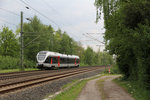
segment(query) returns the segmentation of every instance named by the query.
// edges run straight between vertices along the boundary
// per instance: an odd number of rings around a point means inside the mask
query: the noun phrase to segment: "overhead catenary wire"
[[[28,6],[33,10],[37,12],[39,14],[44,17],[48,20],[54,24],[59,28],[61,27],[56,23],[56,22],[52,20],[48,17],[39,11],[34,8],[30,5],[22,0],[20,0],[21,2]]]
[[[87,35],[83,34],[85,36],[96,41],[100,43],[104,44],[106,43],[102,42],[94,37],[88,34]]]
[[[15,26],[17,26],[17,25],[9,22],[0,18],[0,20],[8,24]]]
[[[39,11],[34,8],[28,3],[22,0],[18,0],[21,2],[25,5],[29,7],[36,12],[45,18],[48,19],[48,20],[56,25],[57,25],[58,28],[62,29],[56,22],[52,20],[48,17]],[[46,2],[45,0],[42,2],[45,2],[45,3],[49,8],[54,9],[52,10],[58,13],[59,13],[59,12],[53,8],[48,4]],[[69,32],[72,36],[73,34],[73,37],[79,38],[76,36],[79,36],[74,34],[70,32]],[[64,31],[65,31],[65,30],[64,29]]]
[[[44,0],[41,1],[46,4],[50,9],[58,13],[59,15],[59,12],[50,5],[48,4],[50,3],[48,3]]]
[[[26,0],[22,1],[24,0],[16,0],[18,3],[22,5],[22,6],[27,8],[28,6],[30,8],[42,16],[47,19],[51,22],[55,24],[58,28],[59,29],[61,29],[62,31],[63,28],[59,26],[56,22],[50,19],[48,18],[50,17],[48,17],[39,11],[34,8],[30,5],[29,6],[29,2],[28,4]],[[60,14],[59,12],[48,4],[47,4],[45,0],[45,3],[49,8],[54,9],[52,10]],[[79,35],[74,35],[73,33],[69,32],[72,36],[73,34],[73,37],[79,38],[77,36]],[[63,30],[64,32],[66,31],[64,30]],[[26,19],[25,17],[24,19]],[[21,2],[18,2],[19,1]],[[25,3],[25,1],[26,1],[26,2]],[[42,2],[43,2],[43,1],[42,0]]]
[[[55,9],[44,0],[42,2],[46,4],[44,5],[46,5],[51,9],[56,12],[57,12],[57,15],[58,13],[60,17],[61,15],[60,19],[61,17],[62,19],[62,15]],[[69,32],[71,36],[72,35],[74,37],[78,38],[78,35],[72,34],[74,33]],[[64,23],[61,24],[66,25]]]
[[[0,10],[1,10],[14,15],[20,17],[20,15],[10,10],[4,8],[0,8]],[[25,18],[24,17],[24,19],[25,19]],[[3,21],[4,21],[4,20],[3,19]],[[5,22],[6,22],[6,21],[5,20]],[[8,21],[8,23],[9,23],[9,22]]]
[[[58,18],[60,18],[64,17],[58,12],[60,11],[58,11],[54,8],[48,3],[47,4],[46,0],[42,0],[41,2],[42,2],[49,8],[58,14],[60,15],[58,16],[62,16]],[[72,34],[74,33],[69,32],[70,34],[77,38],[79,38],[78,35]],[[66,25],[64,23],[61,24]],[[81,33],[80,31],[79,33]],[[63,20],[63,19],[62,18],[62,20]]]
[[[90,33],[87,33],[88,35],[97,41],[101,42],[100,43],[104,44],[106,43],[102,42],[96,38],[90,35],[88,34]]]
[[[20,15],[9,10],[2,8],[0,8],[0,10],[2,10],[6,12],[10,13],[17,16],[21,16]]]
[[[22,6],[27,7],[25,8],[29,7],[33,10],[45,18],[48,19],[48,18],[45,14],[44,16],[40,14],[42,14],[43,13],[39,13],[41,12],[37,10],[30,5],[24,1],[23,0],[19,0],[21,3],[22,1]],[[61,29],[63,29],[56,23],[55,26],[57,24],[57,27]],[[73,36],[78,38],[78,37],[70,32],[69,33],[73,35]],[[19,1],[18,3],[20,4]],[[46,3],[46,2],[45,1],[45,3]],[[48,5],[47,4],[47,6],[48,6]],[[54,10],[54,9],[53,8],[53,10]],[[56,10],[55,9],[55,11],[56,11]],[[25,17],[25,19],[26,19],[26,18]],[[54,23],[55,23],[55,22],[54,21]],[[65,30],[64,31],[65,33]]]

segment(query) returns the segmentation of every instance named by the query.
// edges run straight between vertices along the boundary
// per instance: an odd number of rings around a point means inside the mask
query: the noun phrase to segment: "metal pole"
[[[21,27],[20,38],[20,44],[21,42],[20,47],[20,66],[21,66],[20,70],[23,71],[24,71],[24,59],[23,54],[24,56],[24,50],[22,49],[24,49],[23,36],[23,12],[21,10],[21,22],[20,29]]]
[[[53,48],[54,40],[54,34],[52,33],[51,43],[52,49],[53,52],[54,50],[54,46]]]

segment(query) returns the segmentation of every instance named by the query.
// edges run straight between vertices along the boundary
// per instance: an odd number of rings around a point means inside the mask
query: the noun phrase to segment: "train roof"
[[[48,56],[58,56],[66,58],[68,57],[71,58],[75,58],[79,59],[79,56],[74,55],[70,55],[62,54],[57,52],[47,51],[40,51],[39,54],[42,53],[46,54]]]

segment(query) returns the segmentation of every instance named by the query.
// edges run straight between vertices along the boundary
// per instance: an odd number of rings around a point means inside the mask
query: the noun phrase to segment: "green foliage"
[[[112,80],[121,86],[126,90],[129,92],[127,93],[130,93],[135,99],[136,100],[149,100],[150,96],[149,93],[150,95],[150,91],[146,90],[147,89],[142,89],[142,88],[138,86],[136,81],[128,81],[121,79],[123,78],[119,78],[114,80]]]
[[[110,69],[112,75],[113,74],[120,74],[118,67],[116,64],[113,64]]]
[[[18,46],[18,41],[15,34],[14,34],[11,29],[10,31],[8,27],[3,27],[2,31],[0,31],[0,55],[7,56],[13,56],[13,57],[18,55],[19,45]]]
[[[19,69],[19,65],[20,59],[18,58],[16,58],[8,56],[0,56],[0,68],[1,70],[6,69]],[[27,60],[26,59],[24,64],[26,69],[27,68],[34,68],[35,67],[35,63],[31,61]]]
[[[85,67],[89,65],[81,62],[80,65],[80,67]]]
[[[51,99],[54,100],[76,100],[77,98],[77,97],[81,91],[84,87],[87,82],[87,80],[81,80],[77,85],[76,83],[73,87],[72,85],[72,88],[69,89],[64,92],[63,92],[55,97]]]
[[[35,17],[30,20],[32,21],[28,23],[24,23],[23,27],[24,31],[24,36],[25,52],[25,57],[30,60],[35,61],[36,61],[36,54],[40,51],[44,50],[48,50],[51,49],[52,45],[51,40],[50,42],[50,38],[52,38],[53,34],[52,36],[53,28],[50,26],[49,26],[42,24],[40,20],[35,16]],[[35,41],[31,42],[33,39],[37,38]],[[26,44],[31,43],[28,45]]]
[[[149,64],[150,58],[150,45],[149,47],[150,41],[150,7],[149,9],[150,4],[149,0],[95,0],[95,4],[98,10],[98,18],[101,17],[99,13],[103,11],[104,15],[106,32],[105,31],[106,48],[109,50],[110,54],[114,54],[117,55],[117,64],[121,73],[123,74],[125,79],[133,80],[137,81],[137,79],[140,87],[150,90],[150,63]]]
[[[0,70],[0,73],[4,73],[15,72],[19,72],[21,70],[19,69],[2,69],[4,70]],[[34,68],[26,68],[25,71],[29,71],[38,70],[40,69]]]
[[[94,53],[92,49],[89,47],[88,47],[85,52],[85,56],[84,60],[86,64],[90,65],[94,64],[93,63],[94,54],[92,53]]]
[[[106,52],[97,52],[97,53],[92,50],[92,48],[88,47],[84,52],[82,56],[81,57],[81,61],[83,62],[81,62],[84,66],[84,64],[87,65],[85,64],[90,65],[110,65],[114,63],[112,56]]]

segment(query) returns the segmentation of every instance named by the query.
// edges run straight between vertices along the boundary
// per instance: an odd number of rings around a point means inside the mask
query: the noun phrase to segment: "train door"
[[[76,57],[75,59],[75,67],[76,65]]]
[[[60,56],[58,56],[58,67],[60,67]]]

